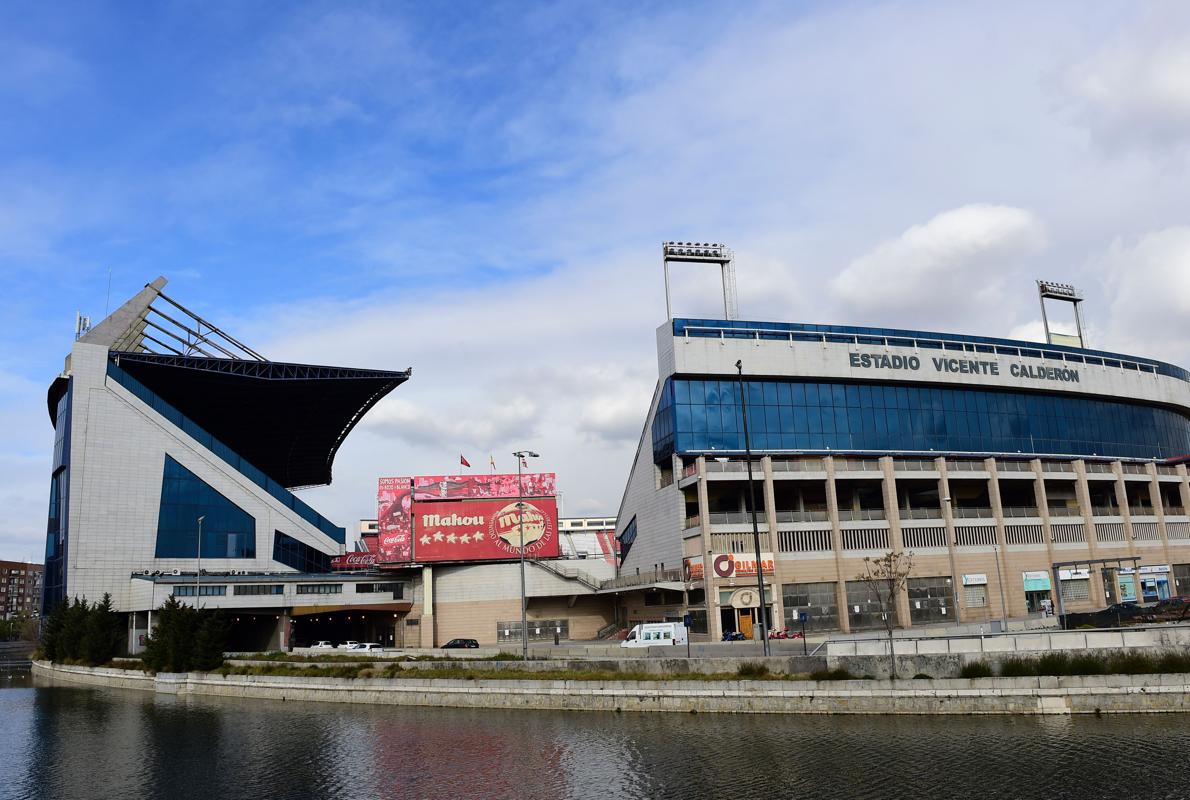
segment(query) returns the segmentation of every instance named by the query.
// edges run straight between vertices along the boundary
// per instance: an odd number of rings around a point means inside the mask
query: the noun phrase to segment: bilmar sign
[[[947,356],[922,358],[915,355],[893,355],[886,353],[853,352],[848,353],[851,368],[864,370],[929,371],[942,375],[998,376],[1002,374],[1002,363],[995,359],[956,358]],[[1007,374],[1023,380],[1080,383],[1079,370],[1067,367],[1035,366],[1014,361],[1007,365]]]

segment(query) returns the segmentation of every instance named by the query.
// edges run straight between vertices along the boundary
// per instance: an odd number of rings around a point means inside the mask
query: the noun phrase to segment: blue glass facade
[[[331,556],[307,545],[280,531],[275,531],[274,537],[273,560],[304,573],[329,573]]]
[[[875,452],[1011,453],[1138,458],[1170,457],[1190,452],[1190,418],[1166,409],[1119,401],[997,390],[785,380],[746,381],[749,426],[753,450]],[[659,462],[671,454],[715,450],[740,451],[744,449],[740,390],[737,380],[669,378],[664,385],[653,427],[654,458]]]
[[[155,556],[161,558],[255,558],[255,519],[170,456],[165,455]],[[198,519],[203,515],[201,554],[198,545]]]
[[[49,507],[48,514],[41,611],[42,616],[46,616],[65,598],[67,569],[69,476],[71,417],[73,378],[58,403],[55,414],[55,437]]]
[[[345,543],[346,534],[345,528],[336,526],[290,492],[240,456],[127,373],[110,361],[107,368],[108,377],[114,380],[230,466],[267,492],[282,504],[340,544]]]

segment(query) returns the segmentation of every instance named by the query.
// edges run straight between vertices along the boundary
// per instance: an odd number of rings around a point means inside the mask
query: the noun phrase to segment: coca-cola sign
[[[358,553],[350,553],[336,557],[331,560],[331,566],[332,570],[341,571],[372,569],[376,564],[376,555],[372,553]]]

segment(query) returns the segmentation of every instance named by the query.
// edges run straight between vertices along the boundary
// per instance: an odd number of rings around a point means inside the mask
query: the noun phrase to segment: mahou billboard
[[[378,518],[377,560],[381,563],[398,563],[414,561],[413,543],[415,508],[423,503],[446,500],[512,498],[523,496],[531,498],[553,498],[556,494],[556,477],[554,473],[523,473],[519,481],[516,473],[505,474],[450,475],[380,478],[378,489]],[[556,511],[554,512],[554,527],[556,540]]]
[[[424,501],[414,503],[414,560],[419,562],[503,560],[520,558],[520,543],[519,524],[522,512],[516,499],[503,499],[447,501]],[[523,500],[524,553],[527,557],[550,558],[560,556],[556,501],[552,498],[532,498]]]

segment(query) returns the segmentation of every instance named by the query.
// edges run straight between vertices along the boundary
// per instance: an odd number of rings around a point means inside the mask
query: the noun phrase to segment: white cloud
[[[1104,333],[1104,346],[1131,354],[1170,359],[1184,366],[1190,366],[1190,226],[1177,226],[1144,234],[1134,239],[1117,239],[1098,265],[1106,281],[1111,302],[1109,322]]]
[[[1003,277],[1017,257],[1040,251],[1045,241],[1043,223],[1032,213],[1022,209],[998,205],[972,204],[944,212],[924,223],[910,228],[896,238],[882,243],[870,252],[852,261],[831,283],[831,290],[838,300],[888,320],[925,311],[960,316],[979,306],[997,302],[1003,287]]]

